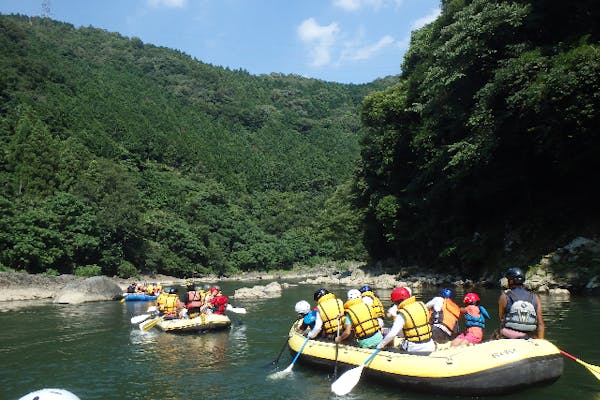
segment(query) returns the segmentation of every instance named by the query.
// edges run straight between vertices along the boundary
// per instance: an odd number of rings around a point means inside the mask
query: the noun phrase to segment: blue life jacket
[[[312,310],[304,316],[303,320],[303,324],[311,328],[311,329],[314,328],[318,311],[316,310]]]
[[[485,318],[490,319],[490,317],[486,309],[482,306],[478,306],[480,311],[480,316],[476,317],[470,314],[469,313],[465,314],[465,318],[466,322],[465,323],[466,327],[476,327],[485,328]]]

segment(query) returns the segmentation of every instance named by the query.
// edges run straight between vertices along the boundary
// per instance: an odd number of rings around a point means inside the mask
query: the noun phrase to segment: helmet
[[[347,293],[347,298],[348,300],[357,299],[361,298],[361,293],[359,290],[355,289],[350,289]]]
[[[517,267],[511,267],[506,271],[505,276],[508,280],[509,282],[512,281],[518,284],[522,284],[525,280],[525,274],[521,268]]]
[[[169,290],[169,294],[177,294],[178,291],[177,288],[170,288]]]
[[[369,285],[365,285],[361,287],[360,287],[359,291],[362,293],[368,292],[372,291],[371,287]]]
[[[70,392],[66,390],[60,389],[42,389],[27,394],[19,399],[20,400],[81,400],[77,396]]]
[[[449,298],[453,297],[453,292],[451,289],[447,288],[443,288],[440,292],[439,295],[444,298]]]
[[[463,301],[466,304],[473,304],[479,302],[480,300],[479,296],[475,293],[471,292],[465,295]]]
[[[219,290],[219,287],[215,286],[212,287],[211,286],[209,291],[210,293],[214,293],[219,292],[220,288]]]
[[[303,300],[300,301],[295,304],[295,309],[296,313],[302,314],[306,314],[309,313],[310,309],[310,305],[307,301]]]
[[[321,297],[327,294],[329,294],[329,291],[323,288],[319,288],[314,294],[314,300],[316,301]]]
[[[412,296],[411,295],[407,287],[399,287],[394,289],[391,293],[390,297],[392,301],[394,303],[402,301],[407,299]]]

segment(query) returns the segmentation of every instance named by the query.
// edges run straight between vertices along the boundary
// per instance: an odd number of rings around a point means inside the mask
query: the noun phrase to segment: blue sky
[[[253,74],[285,73],[344,83],[366,83],[378,78],[399,73],[404,53],[409,45],[410,32],[435,19],[439,14],[440,0],[0,0],[0,14],[16,13],[40,16],[45,9],[51,18],[70,23],[76,27],[93,26],[130,37],[137,37],[146,43],[177,49],[203,62],[235,69],[243,69]]]

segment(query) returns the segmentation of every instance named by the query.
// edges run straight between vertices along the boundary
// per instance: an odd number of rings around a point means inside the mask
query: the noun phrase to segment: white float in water
[[[44,389],[29,393],[17,400],[79,400],[81,399],[69,391],[62,389],[57,389],[52,388],[48,389]]]

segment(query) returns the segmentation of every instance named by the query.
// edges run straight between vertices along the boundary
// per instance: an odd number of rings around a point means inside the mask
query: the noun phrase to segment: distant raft
[[[145,294],[146,293],[126,293],[122,296],[124,296],[124,300],[127,302],[132,301],[152,301],[156,300],[158,296]]]
[[[482,396],[512,393],[529,387],[553,383],[563,374],[563,359],[558,348],[548,341],[539,339],[524,340],[520,339],[499,339],[470,346],[454,347],[446,346],[428,355],[418,355],[386,350],[380,351],[364,369],[362,374],[366,379],[370,378],[402,388],[422,392],[441,394],[472,396]],[[333,369],[336,356],[335,342],[330,341],[310,340],[301,353],[298,361],[314,365]],[[361,364],[373,353],[374,349],[365,349],[350,345],[339,344],[338,353],[338,367],[340,375],[345,371]],[[307,339],[292,328],[288,344],[292,353],[296,354]]]
[[[225,315],[215,314],[200,314],[202,315],[189,319],[177,319],[165,320],[161,319],[156,325],[157,328],[165,332],[172,333],[191,333],[222,330],[231,328],[231,321],[229,317]]]

